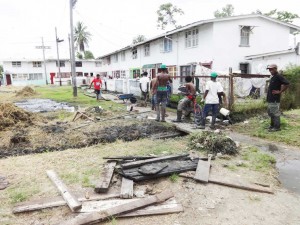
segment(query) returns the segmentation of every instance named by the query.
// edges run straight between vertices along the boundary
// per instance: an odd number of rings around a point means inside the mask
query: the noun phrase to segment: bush
[[[289,65],[283,74],[286,79],[290,82],[290,85],[286,92],[282,94],[281,104],[281,108],[284,109],[289,109],[296,108],[300,106],[300,97],[299,99],[300,93],[300,66],[293,65]]]

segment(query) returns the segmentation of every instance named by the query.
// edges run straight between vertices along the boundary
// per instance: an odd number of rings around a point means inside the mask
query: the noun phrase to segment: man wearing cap
[[[166,108],[168,92],[167,84],[168,82],[172,83],[171,77],[168,73],[168,71],[166,65],[162,65],[161,64],[160,69],[161,72],[157,74],[157,80],[154,86],[154,89],[155,87],[157,91],[156,94],[156,108],[157,116],[156,121],[166,122],[165,119],[166,112]],[[160,103],[161,105],[161,110],[160,107]],[[161,121],[160,119],[161,117]]]
[[[223,96],[223,100],[225,105],[226,103],[226,97],[222,87],[221,83],[216,81],[216,79],[218,75],[216,72],[212,72],[210,76],[211,76],[211,80],[206,83],[205,92],[203,98],[205,101],[205,103],[202,114],[202,120],[201,124],[200,129],[205,129],[205,124],[207,115],[210,110],[212,111],[212,118],[210,128],[213,129],[215,128],[215,123],[216,119],[219,109],[219,96]]]
[[[147,72],[143,72],[141,75],[142,77],[140,79],[140,91],[141,89],[142,96],[145,101],[148,101],[149,95],[149,84],[150,80],[147,76],[148,74]]]
[[[283,76],[278,73],[276,64],[272,64],[267,66],[267,68],[271,74],[271,77],[267,93],[267,97],[268,107],[267,112],[271,119],[269,130],[269,132],[273,132],[280,131],[280,103],[280,99],[281,93],[282,93],[288,88],[289,84],[289,83]]]

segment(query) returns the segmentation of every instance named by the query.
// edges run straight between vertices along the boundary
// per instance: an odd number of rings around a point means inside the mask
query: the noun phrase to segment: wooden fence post
[[[228,106],[229,110],[232,110],[234,102],[234,92],[233,88],[234,90],[233,83],[233,76],[232,69],[230,66],[229,71],[229,100],[228,104],[229,102]]]

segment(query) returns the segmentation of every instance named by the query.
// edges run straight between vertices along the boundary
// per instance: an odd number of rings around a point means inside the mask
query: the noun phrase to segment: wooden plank
[[[101,173],[100,180],[96,186],[95,188],[95,192],[100,193],[104,193],[108,191],[111,180],[113,176],[114,170],[115,165],[116,167],[116,163],[115,161],[111,161],[111,162],[106,163],[102,172]]]
[[[161,157],[153,158],[154,159],[141,160],[134,162],[133,162],[122,164],[122,168],[124,169],[136,167],[147,164],[155,162],[159,162],[163,161],[176,159],[183,158],[188,156],[188,154],[183,154],[185,155],[174,155]]]
[[[123,214],[117,215],[118,218],[129,217],[141,216],[152,215],[158,215],[163,214],[180,212],[184,211],[182,205],[178,203],[177,202],[175,198],[174,197],[165,201],[165,202],[146,207],[142,209],[137,210]],[[82,213],[86,213],[97,212],[105,210],[125,203],[137,201],[137,199],[126,199],[122,200],[118,200],[96,201],[92,201],[83,203],[82,209],[78,212]]]
[[[195,180],[206,183],[208,182],[209,178],[210,166],[211,158],[209,155],[208,160],[209,161],[205,161],[199,160],[198,163],[196,171],[194,178]]]
[[[114,157],[103,157],[103,159],[116,160],[143,160],[147,159],[158,158],[155,156],[118,156]]]
[[[78,210],[82,207],[82,205],[74,195],[69,191],[67,187],[59,178],[55,171],[51,170],[47,170],[46,172],[48,176],[56,186],[72,211],[74,212]]]
[[[129,199],[133,198],[133,180],[128,179],[123,177],[122,179],[121,190],[120,198]]]
[[[241,184],[240,182],[234,181],[236,182],[221,181],[211,178],[210,177],[208,182],[211,183],[226,186],[240,189],[245,190],[257,192],[272,194],[274,194],[273,190],[269,188],[264,188],[257,186],[256,186],[249,184]],[[178,175],[186,178],[190,178],[194,179],[194,175],[193,175],[190,173],[182,173]]]
[[[66,201],[60,196],[57,197],[42,199],[34,201],[25,202],[18,204],[13,208],[12,212],[15,213],[19,213],[32,211],[44,209],[54,207],[63,206],[67,205]],[[83,202],[89,201],[102,200],[114,198],[118,198],[120,194],[110,194],[108,195],[93,195],[88,198],[88,199],[84,197],[80,197],[79,196],[78,201]]]
[[[167,190],[159,194],[141,199],[110,208],[109,209],[91,213],[83,214],[80,215],[70,220],[60,223],[62,225],[76,225],[87,224],[91,223],[100,222],[112,216],[114,216],[131,211],[145,207],[157,203],[163,202],[168,199],[174,196],[172,192]]]

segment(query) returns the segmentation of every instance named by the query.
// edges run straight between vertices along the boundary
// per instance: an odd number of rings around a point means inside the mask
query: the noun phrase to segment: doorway
[[[11,85],[12,83],[10,74],[6,74],[6,85]]]

